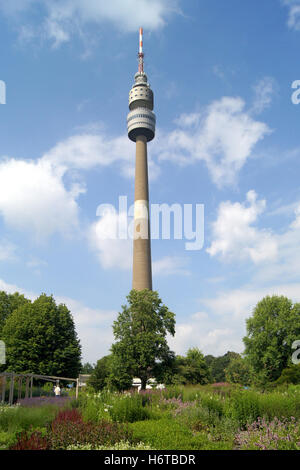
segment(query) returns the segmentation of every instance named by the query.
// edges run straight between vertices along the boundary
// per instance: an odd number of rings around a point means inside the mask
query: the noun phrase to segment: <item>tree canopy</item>
[[[300,339],[300,303],[293,304],[291,300],[283,296],[268,296],[261,300],[256,306],[251,317],[246,322],[247,330],[247,334],[244,338],[245,348],[245,356],[253,367],[255,372],[264,374],[266,380],[271,381],[278,379],[282,371],[291,363],[292,351],[292,344],[295,340]]]
[[[222,356],[215,357],[211,355],[205,356],[205,360],[210,370],[213,382],[223,382],[226,380],[226,376],[225,371],[231,361],[236,358],[240,358],[240,355],[235,352],[229,351]]]
[[[75,329],[73,318],[67,307],[63,304],[57,305],[53,297],[43,294],[33,302],[21,300],[16,297],[18,305],[7,317],[2,330],[2,338],[6,345],[6,355],[7,359],[6,370],[11,371],[70,377],[77,377],[81,368],[81,347]]]
[[[252,367],[249,362],[240,356],[238,357],[232,358],[229,364],[225,370],[226,381],[232,383],[240,384],[245,386],[249,386],[253,381],[253,376],[254,372]]]
[[[211,382],[211,376],[209,368],[207,364],[201,351],[197,348],[190,348],[187,352],[186,356],[176,356],[173,367],[172,372],[167,379],[166,382],[177,384],[206,384]]]
[[[164,305],[159,297],[157,292],[145,289],[141,291],[132,290],[127,298],[129,304],[123,306],[118,318],[113,325],[113,330],[116,342],[112,346],[112,370],[111,379],[114,384],[121,388],[126,388],[132,381],[133,376],[141,379],[143,390],[146,386],[147,380],[152,377],[159,377],[167,369],[174,358],[174,353],[169,349],[166,337],[168,333],[174,336],[175,332],[175,315]]]
[[[17,293],[12,294],[8,294],[4,291],[0,291],[0,339],[1,339],[3,327],[7,318],[8,318],[10,314],[20,306],[26,304],[30,303],[30,300],[27,299],[22,295],[16,292]]]

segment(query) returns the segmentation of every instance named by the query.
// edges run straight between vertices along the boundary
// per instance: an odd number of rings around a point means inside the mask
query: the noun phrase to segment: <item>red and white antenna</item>
[[[139,63],[138,71],[140,74],[144,73],[144,62],[143,43],[143,28],[140,28],[139,31],[139,55],[138,53]]]

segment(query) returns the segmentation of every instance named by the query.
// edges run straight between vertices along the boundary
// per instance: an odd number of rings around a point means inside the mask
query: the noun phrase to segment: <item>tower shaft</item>
[[[135,195],[134,218],[134,230],[133,253],[133,281],[132,288],[137,290],[152,289],[151,249],[149,210],[148,168],[147,155],[147,140],[145,136],[141,135],[136,137],[136,156],[135,179]]]
[[[147,76],[144,71],[143,34],[142,28],[140,28],[139,45],[139,67],[138,71],[135,75],[135,81],[129,93],[129,112],[127,118],[128,138],[136,144],[135,194],[134,215],[133,267],[133,283],[132,288],[136,290],[152,289],[151,249],[149,211],[148,165],[147,158],[147,143],[153,140],[155,136],[156,117],[153,111],[154,104],[153,93],[148,82]]]

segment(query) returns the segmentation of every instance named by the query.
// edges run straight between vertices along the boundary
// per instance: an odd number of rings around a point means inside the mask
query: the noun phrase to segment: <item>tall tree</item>
[[[81,347],[75,329],[74,321],[70,312],[64,304],[56,305],[55,301],[52,296],[47,296],[43,294],[33,302],[27,302],[22,304],[9,315],[5,322],[2,333],[3,340],[5,341],[7,358],[7,370],[18,372],[28,372],[40,374],[69,377],[74,378],[78,376],[81,368]]]
[[[17,309],[21,305],[30,303],[30,300],[27,299],[22,295],[17,292],[13,294],[8,294],[4,291],[0,291],[0,338],[1,340],[2,330],[6,320],[13,311]]]
[[[117,383],[119,379],[118,374],[121,374],[120,383],[127,384],[135,376],[141,379],[142,390],[146,388],[147,380],[152,377],[159,377],[168,367],[174,355],[170,350],[167,343],[166,337],[168,333],[174,336],[175,332],[175,315],[164,305],[159,297],[157,292],[146,289],[141,291],[132,290],[127,298],[129,305],[122,306],[122,311],[113,325],[113,330],[116,341],[112,346],[113,359],[112,363],[113,371],[111,377]]]
[[[249,386],[253,380],[254,372],[252,367],[249,362],[240,356],[239,357],[233,358],[225,370],[226,377],[226,381],[232,383],[240,384],[245,386]]]
[[[231,351],[228,351],[227,353],[222,356],[215,357],[211,355],[205,356],[205,360],[211,372],[213,382],[224,382],[226,379],[225,375],[225,371],[232,359],[239,358],[240,356],[239,354]]]
[[[202,352],[197,348],[190,348],[187,352],[186,359],[185,357],[185,362],[184,375],[186,379],[188,384],[206,384],[210,382],[211,378],[210,372],[208,367],[204,359]]]
[[[100,391],[107,386],[111,371],[111,355],[108,355],[103,357],[97,361],[97,363],[94,368],[88,381],[89,382],[87,383],[93,387],[95,391]]]
[[[291,362],[292,351],[292,344],[295,340],[300,339],[300,304],[293,304],[291,300],[283,296],[268,296],[260,301],[255,308],[252,317],[246,321],[247,331],[247,336],[244,337],[245,349],[245,356],[253,366],[255,372],[264,373],[267,380],[272,381],[276,380],[281,374],[282,370],[288,366]]]

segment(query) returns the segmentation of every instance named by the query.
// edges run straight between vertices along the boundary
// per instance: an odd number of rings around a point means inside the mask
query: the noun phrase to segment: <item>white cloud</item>
[[[77,194],[72,193],[72,187],[69,192],[65,187],[62,179],[63,175],[60,169],[51,165],[43,160],[35,161],[26,161],[11,159],[6,159],[1,161],[0,166],[0,213],[3,217],[4,221],[8,226],[21,231],[27,231],[35,234],[36,239],[42,239],[58,231],[68,236],[78,225],[78,207],[76,201]]]
[[[76,33],[83,37],[85,27],[90,24],[101,25],[104,23],[112,24],[115,28],[123,32],[137,32],[139,27],[142,26],[149,31],[153,31],[161,28],[165,26],[168,19],[173,13],[179,13],[178,0],[116,0],[109,2],[93,0],[11,0],[8,2],[1,0],[0,7],[5,14],[11,16],[15,17],[20,20],[20,15],[29,10],[33,10],[35,6],[40,8],[43,15],[43,19],[39,28],[37,28],[36,35],[43,35],[53,42],[54,47],[58,47],[62,43],[70,41],[71,37]]]
[[[13,158],[3,158],[0,162],[0,214],[3,218],[6,225],[16,230],[29,232],[34,235],[36,240],[42,240],[57,232],[67,236],[76,232],[79,227],[79,212],[78,199],[80,195],[86,192],[85,186],[82,181],[83,175],[78,172],[82,170],[87,171],[97,167],[107,167],[115,164],[123,176],[132,178],[134,174],[134,158],[135,148],[126,135],[111,138],[98,128],[98,135],[82,133],[70,137],[56,145],[37,160],[17,160]],[[155,179],[159,175],[160,169],[156,163],[149,159],[149,179]]]
[[[213,241],[207,251],[211,256],[219,255],[226,260],[245,260],[250,259],[255,263],[260,263],[276,259],[278,251],[278,243],[274,235],[269,230],[261,230],[253,226],[253,225],[264,211],[266,206],[266,200],[257,200],[257,195],[254,190],[247,192],[247,197],[246,204],[226,202],[222,202],[219,206],[217,219],[212,226],[212,231]]]
[[[300,302],[300,283],[272,285],[268,287],[261,287],[254,283],[250,286],[245,286],[237,289],[218,291],[213,298],[199,299],[205,311],[198,312],[190,316],[183,322],[177,322],[175,337],[168,337],[170,347],[178,354],[185,354],[190,347],[198,347],[205,355],[212,354],[215,356],[223,355],[228,351],[233,351],[242,353],[244,349],[243,338],[246,334],[246,324],[245,320],[251,316],[256,305],[264,296],[283,295],[295,302]]]
[[[271,262],[260,268],[256,274],[257,279],[262,282],[279,281],[283,279],[292,281],[300,278],[300,202],[294,211],[294,219],[286,229],[279,234],[276,235],[276,239],[278,247],[278,257]]]
[[[254,87],[255,96],[252,108],[252,112],[258,114],[262,112],[271,105],[272,99],[277,87],[277,84],[274,78],[270,77],[265,77],[259,81]]]
[[[117,312],[113,310],[109,310],[93,309],[74,299],[59,296],[55,298],[58,303],[64,303],[72,313],[79,338],[82,346],[83,362],[95,362],[105,355],[109,354],[109,350],[114,340],[112,326],[113,322],[117,317]]]
[[[129,270],[132,266],[132,246],[133,242],[131,238],[123,239],[119,239],[119,224],[127,225],[127,213],[120,213],[108,211],[100,218],[90,226],[88,233],[88,238],[90,246],[95,252],[98,259],[103,268],[107,269],[118,268],[116,269]]]
[[[176,332],[174,337],[168,337],[168,342],[171,349],[175,351],[176,354],[184,355],[190,347],[198,347],[205,355],[210,354],[217,356],[225,354],[228,351],[242,352],[243,350],[242,335],[244,334],[241,330],[241,324],[228,327],[225,323],[219,320],[217,328],[216,326],[216,322],[210,317],[195,318],[195,314],[188,318],[186,322],[178,323],[176,326]]]
[[[14,261],[16,258],[16,246],[8,240],[3,239],[1,240],[0,241],[0,262],[3,261]]]
[[[288,23],[287,23],[289,28],[298,31],[300,30],[300,0],[282,0],[282,4],[288,7]]]
[[[178,128],[167,134],[158,134],[157,152],[160,159],[174,161],[183,166],[201,160],[205,162],[213,180],[219,186],[231,185],[236,182],[236,177],[251,155],[256,144],[271,132],[266,124],[255,120],[245,110],[245,102],[240,98],[224,97],[218,101],[214,101],[203,113],[184,114],[176,121]]]
[[[190,275],[190,271],[187,268],[187,260],[184,258],[168,256],[156,261],[154,261],[152,265],[153,267],[153,275],[158,276],[181,275]]]

